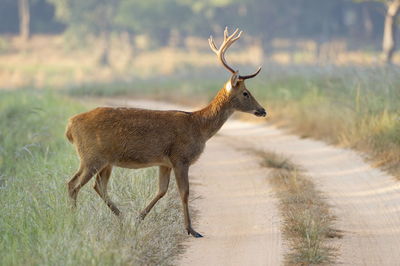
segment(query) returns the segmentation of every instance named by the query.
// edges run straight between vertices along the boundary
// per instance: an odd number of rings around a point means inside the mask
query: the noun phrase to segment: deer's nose
[[[267,114],[265,109],[263,108],[259,109],[254,112],[255,115],[260,117],[261,116],[265,117]]]

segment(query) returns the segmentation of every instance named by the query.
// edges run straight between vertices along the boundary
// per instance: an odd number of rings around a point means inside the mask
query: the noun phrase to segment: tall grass
[[[64,130],[67,117],[85,109],[68,99],[50,93],[18,91],[16,92],[0,92],[0,201],[2,208],[0,215],[0,265],[82,265],[171,264],[179,249],[179,240],[184,236],[179,198],[173,183],[167,196],[160,201],[144,221],[139,223],[136,218],[140,210],[145,206],[155,193],[157,188],[157,171],[152,168],[140,171],[114,170],[110,184],[110,194],[124,213],[123,219],[116,218],[92,189],[90,183],[82,189],[78,198],[78,207],[75,212],[69,208],[66,190],[66,183],[79,164],[72,146],[64,139]]]

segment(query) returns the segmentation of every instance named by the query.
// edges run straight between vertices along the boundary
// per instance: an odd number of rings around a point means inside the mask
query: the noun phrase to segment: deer
[[[226,63],[225,54],[228,48],[241,37],[242,32],[237,29],[230,35],[225,27],[223,42],[218,50],[211,35],[208,41],[212,51],[216,54],[220,62],[232,75],[209,104],[200,110],[191,112],[171,110],[166,111],[119,107],[99,107],[87,112],[76,115],[69,119],[65,133],[68,140],[74,145],[80,160],[80,167],[67,184],[69,197],[72,202],[73,207],[76,207],[77,196],[79,191],[92,177],[96,175],[94,186],[96,192],[115,215],[119,216],[121,212],[107,194],[107,187],[113,167],[136,169],[155,166],[159,168],[159,179],[158,192],[148,205],[140,213],[139,217],[142,221],[153,207],[167,193],[172,169],[173,170],[182,203],[185,228],[188,234],[197,238],[203,236],[192,228],[188,205],[189,191],[189,168],[201,155],[207,142],[223,125],[235,111],[247,112],[259,117],[266,117],[266,111],[252,95],[245,85],[245,80],[255,77],[260,72],[261,66],[253,74],[242,76]]]

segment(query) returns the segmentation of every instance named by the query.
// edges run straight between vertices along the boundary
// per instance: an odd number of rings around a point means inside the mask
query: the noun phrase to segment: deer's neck
[[[208,106],[194,113],[194,114],[199,125],[199,129],[203,136],[207,139],[211,138],[222,126],[232,114],[234,111],[230,104],[229,99],[228,101],[229,96],[227,91],[223,88],[222,88]]]

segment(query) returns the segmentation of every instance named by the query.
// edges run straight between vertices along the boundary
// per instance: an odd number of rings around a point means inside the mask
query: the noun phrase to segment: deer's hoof
[[[195,234],[192,235],[196,238],[201,238],[204,236],[198,233],[196,231]]]
[[[147,215],[147,212],[146,211],[142,211],[139,216],[138,218],[143,221]]]
[[[120,211],[117,209],[112,209],[113,214],[117,216],[117,217],[121,217],[122,216]]]
[[[186,231],[188,231],[188,235],[191,235],[196,238],[200,238],[203,237],[203,236],[192,229],[191,228]]]

